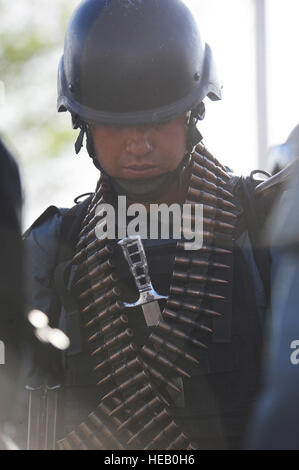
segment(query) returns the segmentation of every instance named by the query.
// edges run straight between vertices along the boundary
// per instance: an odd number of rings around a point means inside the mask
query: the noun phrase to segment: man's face
[[[123,127],[93,126],[92,130],[94,145],[98,161],[102,167],[110,176],[119,178],[130,179],[144,179],[154,177],[175,170],[182,160],[186,152],[187,129],[186,126],[186,114],[167,122],[153,125],[134,127]]]

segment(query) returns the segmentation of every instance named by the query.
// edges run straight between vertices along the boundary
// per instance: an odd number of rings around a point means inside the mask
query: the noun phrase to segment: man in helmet
[[[75,147],[78,154],[86,136],[87,151],[101,174],[96,191],[69,211],[51,206],[28,231],[26,242],[33,263],[30,270],[32,306],[46,311],[52,326],[59,325],[71,338],[71,345],[61,362],[64,390],[61,402],[58,448],[65,449],[149,449],[239,448],[257,387],[259,366],[259,348],[268,292],[269,258],[258,246],[259,232],[263,219],[262,204],[254,195],[254,182],[234,177],[203,147],[196,123],[204,117],[204,99],[221,100],[221,91],[209,46],[203,42],[192,14],[181,0],[86,0],[75,10],[68,27],[58,77],[58,111],[70,111],[74,128],[81,129]],[[103,220],[103,204],[116,210],[115,225],[120,229],[123,211],[134,216],[134,203],[143,203],[150,220],[151,203],[168,204],[202,205],[203,209],[203,245],[201,249],[187,250],[183,240],[143,237],[144,256],[139,241],[131,248],[118,229],[114,240],[98,234],[108,219]],[[149,319],[149,310],[136,304],[139,294],[142,299],[142,279],[151,290],[148,302],[160,298],[155,322]],[[127,247],[127,255],[134,269],[130,270],[118,241]],[[152,290],[145,267],[148,262]],[[191,213],[191,223],[197,222]]]

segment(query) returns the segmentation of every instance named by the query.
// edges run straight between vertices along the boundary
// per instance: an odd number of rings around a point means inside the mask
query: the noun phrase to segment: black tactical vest
[[[171,413],[182,426],[203,449],[239,448],[258,386],[262,332],[262,321],[259,314],[255,293],[254,274],[250,268],[240,247],[235,242],[231,262],[231,296],[221,308],[222,317],[213,321],[213,335],[209,338],[208,350],[196,354],[200,365],[194,365],[190,379],[183,379],[183,391],[179,399],[172,403]],[[64,394],[60,413],[61,421],[60,433],[62,437],[85,419],[89,412],[96,408],[99,391],[95,384],[90,355],[84,339],[84,334],[78,309],[69,287],[72,275],[71,270],[71,260],[74,253],[76,241],[82,220],[85,215],[90,199],[88,198],[63,214],[57,266],[54,275],[56,296],[52,301],[50,316],[52,324],[59,324],[72,339],[72,345],[63,358]],[[261,279],[266,299],[269,293],[269,271],[270,265],[268,253],[258,247],[259,232],[266,208],[256,202],[251,181],[235,178],[233,190],[240,202],[242,210],[235,238],[247,231],[254,249],[250,246],[256,266],[257,276]],[[164,296],[168,293],[174,258],[175,243],[144,241],[153,287]],[[138,334],[139,346],[143,345],[150,332],[144,321],[141,309],[126,309],[130,324]],[[124,261],[119,256],[118,273],[119,277],[129,293],[134,290],[134,282]],[[187,352],[193,354],[192,345]]]

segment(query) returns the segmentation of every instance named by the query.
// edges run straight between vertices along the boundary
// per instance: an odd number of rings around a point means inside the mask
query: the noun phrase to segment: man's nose
[[[150,139],[150,130],[146,127],[140,127],[136,128],[130,128],[128,131],[128,135],[126,143],[126,148],[127,152],[133,155],[137,156],[141,156],[145,155],[153,150],[153,148]]]

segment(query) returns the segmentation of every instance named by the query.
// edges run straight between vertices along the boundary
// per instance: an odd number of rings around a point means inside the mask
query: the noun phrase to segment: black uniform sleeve
[[[27,233],[24,240],[24,244],[26,256],[26,281],[28,305],[28,310],[35,309],[39,309],[48,315],[53,293],[53,284],[52,280],[57,258],[58,240],[62,218],[58,208],[55,213],[48,211],[48,215],[40,219],[40,224],[35,224]]]

